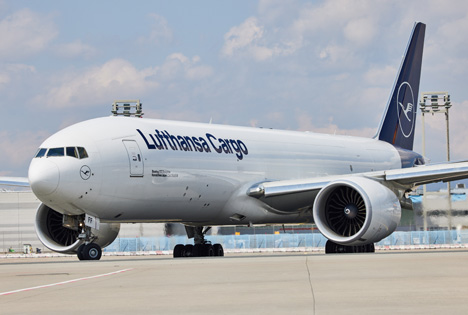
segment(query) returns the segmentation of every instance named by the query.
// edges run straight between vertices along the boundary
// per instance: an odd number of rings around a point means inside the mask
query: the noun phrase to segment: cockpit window
[[[36,155],[34,156],[37,158],[39,158],[44,157],[47,151],[47,149],[45,148],[39,148],[39,149]]]
[[[78,153],[75,147],[66,147],[66,155],[71,157],[78,158]]]
[[[88,158],[89,157],[87,152],[85,148],[81,147],[62,147],[58,148],[49,148],[51,149],[43,148],[39,148],[38,152],[36,153],[35,158],[39,158],[47,156],[48,157],[61,157],[66,156],[75,158],[80,159]]]
[[[61,148],[53,148],[49,149],[48,154],[47,152],[47,157],[53,157],[64,156],[64,149],[63,147]]]
[[[77,147],[78,152],[79,154],[79,158],[81,159],[88,158],[88,155],[86,150],[84,149],[86,148],[81,147]]]

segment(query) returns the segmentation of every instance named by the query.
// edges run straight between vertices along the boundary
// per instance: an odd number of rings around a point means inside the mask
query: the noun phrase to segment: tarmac
[[[0,259],[0,314],[128,314],[385,314],[466,314],[468,310],[468,253],[466,249],[440,250],[399,251],[379,252],[372,254],[342,254],[326,255],[322,253],[303,252],[299,253],[235,254],[231,253],[223,257],[183,258],[174,259],[166,255],[140,256],[105,256],[99,261],[78,261],[77,257],[23,258]]]

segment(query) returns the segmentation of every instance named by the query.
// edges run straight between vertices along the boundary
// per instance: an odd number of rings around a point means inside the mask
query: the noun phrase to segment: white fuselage
[[[86,213],[100,218],[102,222],[182,222],[204,225],[234,224],[230,217],[250,210],[249,223],[290,223],[311,222],[312,214],[277,215],[265,210],[259,201],[246,195],[246,191],[254,184],[265,181],[310,178],[321,176],[358,173],[401,168],[400,156],[396,149],[388,143],[372,139],[301,132],[158,120],[127,117],[106,117],[83,122],[64,129],[50,137],[42,144],[40,148],[84,147],[89,157],[80,159],[68,156],[37,157],[32,160],[29,173],[29,179],[34,192],[40,200],[50,207],[62,213],[76,215]]]

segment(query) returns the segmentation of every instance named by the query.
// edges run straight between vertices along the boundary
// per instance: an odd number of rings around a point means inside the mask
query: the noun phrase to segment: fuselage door
[[[123,144],[124,144],[128,154],[130,170],[130,176],[133,177],[143,177],[144,173],[144,165],[142,155],[139,147],[135,140],[123,140]]]

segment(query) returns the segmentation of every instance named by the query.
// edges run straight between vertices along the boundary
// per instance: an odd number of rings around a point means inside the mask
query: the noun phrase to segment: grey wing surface
[[[344,175],[329,176],[306,179],[273,181],[260,183],[253,186],[247,193],[249,196],[257,198],[272,207],[286,213],[297,212],[312,207],[314,199],[321,189],[334,181],[339,180],[356,177],[365,177],[376,181],[398,190],[408,190],[420,185],[433,183],[442,181],[444,182],[458,180],[468,178],[468,161],[447,163],[432,165],[426,165],[408,168]]]
[[[29,180],[28,182],[28,178],[22,177],[0,177],[0,185],[10,186],[23,187],[30,187]]]

